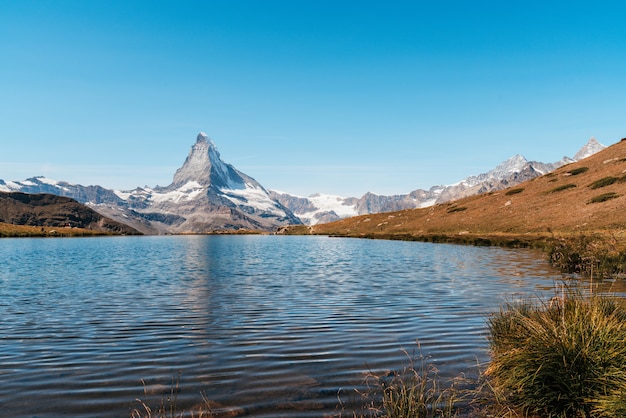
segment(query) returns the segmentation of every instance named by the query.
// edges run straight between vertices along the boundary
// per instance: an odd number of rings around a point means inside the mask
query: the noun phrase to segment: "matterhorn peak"
[[[234,189],[244,187],[244,181],[241,174],[231,166],[222,161],[218,150],[213,141],[203,131],[197,135],[195,144],[192,145],[191,149],[182,167],[177,170],[173,179],[173,183],[168,187],[176,189],[182,187],[191,182],[204,186],[214,186],[220,188],[225,188]]]
[[[209,142],[210,140],[210,139],[206,133],[202,132],[200,132],[197,136],[196,142],[204,142],[202,141]]]

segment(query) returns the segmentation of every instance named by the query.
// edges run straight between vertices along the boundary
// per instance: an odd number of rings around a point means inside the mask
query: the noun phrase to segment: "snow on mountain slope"
[[[529,160],[518,154],[499,164],[492,170],[478,175],[470,176],[454,184],[443,186],[434,186],[427,190],[418,189],[405,195],[384,196],[368,193],[360,198],[344,198],[336,195],[321,201],[317,196],[326,195],[313,195],[307,198],[298,197],[283,193],[274,192],[276,197],[281,203],[289,208],[305,223],[311,225],[322,222],[328,222],[351,216],[375,213],[427,207],[437,204],[459,199],[470,195],[503,189],[548,173],[564,165],[587,157],[605,148],[607,148],[592,137],[587,144],[580,149],[573,159],[568,157],[554,163],[543,163]]]
[[[166,187],[145,187],[127,191],[105,189],[99,186],[89,186],[75,185],[42,177],[35,177],[19,182],[5,182],[0,180],[0,191],[20,191],[28,193],[50,193],[73,198],[108,217],[125,222],[145,233],[171,233],[190,232],[201,233],[225,229],[238,229],[273,230],[279,227],[300,222],[289,210],[272,198],[267,190],[252,178],[223,162],[213,141],[205,133],[200,133],[182,166],[175,172],[172,183]]]
[[[303,222],[311,225],[363,214],[426,207],[472,195],[506,188],[549,172],[567,163],[585,158],[606,147],[593,138],[572,158],[565,157],[556,163],[544,163],[526,160],[522,155],[515,155],[488,172],[466,178],[452,185],[432,187],[428,190],[417,189],[407,194],[387,196],[368,193],[360,198],[321,194],[303,197],[267,190],[252,178],[223,162],[215,144],[207,135],[201,132],[182,166],[175,172],[172,183],[166,187],[145,187],[127,191],[105,189],[100,186],[83,186],[41,177],[35,177],[20,181],[0,181],[0,191],[19,191],[27,193],[49,193],[70,197],[93,208],[104,215],[125,222],[145,233],[206,232],[213,230],[246,228],[272,230],[281,226]]]
[[[524,157],[518,154],[517,154],[496,166],[494,169],[476,176],[470,176],[453,185],[462,184],[467,187],[472,187],[486,181],[505,178],[517,172],[519,172],[528,164],[528,160]]]
[[[308,225],[314,225],[321,222],[328,222],[347,217],[355,216],[359,214],[356,206],[356,199],[352,198],[345,198],[336,195],[320,194],[315,194],[306,198],[295,196],[280,192],[272,192],[272,196],[285,206],[290,207],[297,208],[298,214],[298,218],[304,223]]]
[[[578,161],[588,157],[606,148],[607,147],[597,141],[595,137],[591,137],[587,144],[578,151],[573,158],[576,161]]]
[[[270,196],[269,192],[254,179],[222,161],[216,146],[208,136],[201,132],[182,166],[175,172],[172,183],[165,188],[140,189],[124,195],[117,193],[118,197],[124,197],[131,208],[140,214],[176,215],[175,222],[169,226],[169,232],[205,232],[217,229],[257,229],[272,230],[278,227],[301,222],[291,212]]]

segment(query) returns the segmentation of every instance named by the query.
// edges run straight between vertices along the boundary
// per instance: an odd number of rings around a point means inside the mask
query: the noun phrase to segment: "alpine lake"
[[[140,400],[151,406],[176,390],[177,408],[185,411],[209,399],[218,416],[319,417],[336,415],[340,404],[354,398],[368,373],[384,373],[404,367],[409,356],[419,352],[437,367],[442,378],[467,373],[488,361],[487,317],[504,303],[526,298],[552,296],[562,276],[548,265],[545,254],[527,250],[394,241],[292,236],[252,235],[244,236],[166,236],[78,238],[15,238],[0,240],[0,415],[7,417],[128,417]]]

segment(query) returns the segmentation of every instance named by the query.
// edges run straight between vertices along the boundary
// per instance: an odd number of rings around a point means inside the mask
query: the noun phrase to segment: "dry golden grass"
[[[0,237],[66,237],[85,236],[108,235],[107,233],[79,228],[66,228],[46,227],[42,227],[19,225],[9,224],[0,222]]]
[[[551,173],[516,186],[512,189],[468,197],[457,201],[438,205],[428,208],[360,216],[312,227],[312,233],[316,234],[364,237],[418,239],[475,243],[486,240],[485,244],[496,242],[509,242],[524,245],[552,239],[584,234],[608,234],[622,242],[626,242],[626,213],[623,209],[626,204],[626,141],[622,141],[584,160],[565,166]]]

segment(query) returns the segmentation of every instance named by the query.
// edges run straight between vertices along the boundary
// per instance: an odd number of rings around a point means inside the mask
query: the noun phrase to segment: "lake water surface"
[[[285,236],[173,236],[60,239],[0,239],[0,415],[8,417],[128,417],[131,409],[139,406],[136,397],[155,404],[180,375],[179,409],[202,403],[201,392],[208,399],[247,416],[320,417],[334,413],[339,393],[347,396],[363,383],[365,372],[399,369],[408,361],[402,350],[415,351],[419,339],[422,353],[435,363],[443,376],[455,376],[487,360],[486,317],[502,303],[523,297],[553,293],[554,283],[561,277],[546,264],[544,254],[520,250],[409,242]]]

